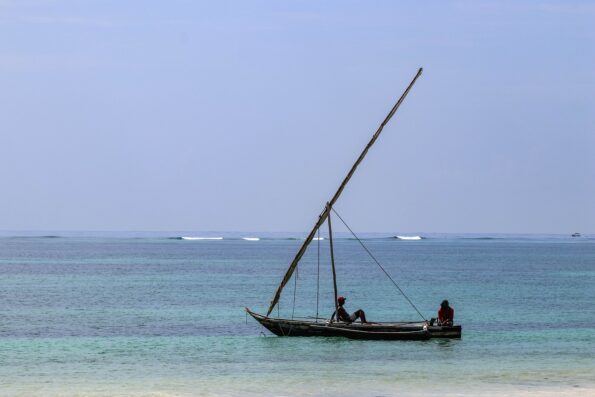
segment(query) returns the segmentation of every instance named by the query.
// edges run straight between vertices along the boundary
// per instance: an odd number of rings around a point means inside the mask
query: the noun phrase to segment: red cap
[[[346,300],[346,298],[342,296],[339,296],[337,299],[338,303],[344,303]]]

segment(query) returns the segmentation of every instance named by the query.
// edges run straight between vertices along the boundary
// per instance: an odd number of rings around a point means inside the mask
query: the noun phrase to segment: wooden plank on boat
[[[430,334],[427,330],[407,331],[394,331],[390,332],[384,331],[368,331],[352,329],[340,327],[336,327],[321,325],[312,325],[309,327],[322,331],[326,334],[334,334],[334,336],[339,336],[353,339],[374,340],[427,340],[431,338]]]

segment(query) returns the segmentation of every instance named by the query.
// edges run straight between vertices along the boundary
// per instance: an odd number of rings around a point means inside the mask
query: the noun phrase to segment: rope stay
[[[381,264],[353,231],[342,218],[332,206],[331,208],[332,212],[334,212],[341,221],[353,236],[373,260],[380,268],[398,290],[424,321],[428,321],[427,320],[410,299],[394,280]]]
[[[293,295],[292,314],[292,320],[294,319],[295,305],[296,300],[297,282],[299,275],[299,270],[296,266],[296,269],[294,279],[294,291]]]

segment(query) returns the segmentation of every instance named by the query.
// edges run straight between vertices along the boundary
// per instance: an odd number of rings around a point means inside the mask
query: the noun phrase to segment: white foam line
[[[223,237],[182,237],[183,240],[223,240]]]
[[[423,238],[420,236],[396,236],[397,239],[402,240],[420,240]]]

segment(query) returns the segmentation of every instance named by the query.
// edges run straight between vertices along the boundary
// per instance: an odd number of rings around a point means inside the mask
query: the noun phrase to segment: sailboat
[[[303,336],[344,337],[353,339],[376,340],[426,340],[432,338],[461,338],[462,329],[460,325],[445,326],[435,325],[433,321],[428,322],[403,291],[346,224],[351,232],[421,317],[421,321],[380,322],[368,323],[343,322],[334,319],[334,315],[329,319],[319,319],[317,315],[315,319],[288,319],[271,317],[274,308],[278,305],[282,291],[291,278],[307,248],[313,240],[321,240],[315,236],[325,222],[328,223],[330,255],[333,280],[335,313],[338,313],[338,295],[333,246],[333,239],[331,213],[335,214],[342,220],[333,207],[356,170],[378,138],[384,128],[396,112],[419,77],[424,69],[420,68],[406,89],[380,125],[349,171],[336,192],[325,205],[314,226],[296,254],[279,285],[268,308],[266,315],[258,314],[245,307],[246,312],[269,331],[278,336]]]

